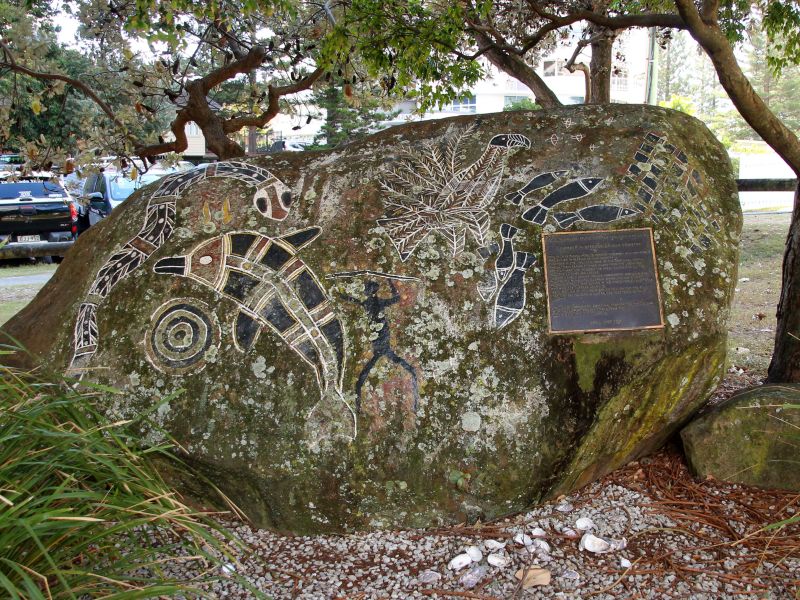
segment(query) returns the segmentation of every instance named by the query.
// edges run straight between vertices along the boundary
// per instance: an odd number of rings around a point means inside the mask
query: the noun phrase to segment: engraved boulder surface
[[[156,442],[163,427],[187,450],[190,460],[260,525],[302,532],[431,525],[501,515],[582,485],[659,446],[700,407],[723,374],[727,316],[735,282],[741,214],[726,152],[698,120],[666,109],[638,106],[604,106],[462,117],[400,126],[333,151],[280,154],[212,164],[169,176],[137,193],[80,238],[38,297],[3,328],[49,368],[121,390],[107,397],[107,412],[121,418],[150,410],[158,426],[141,433]],[[572,244],[566,234],[631,230],[631,237],[600,232]],[[184,489],[201,498],[207,493],[199,482],[180,482]],[[546,280],[543,235],[554,249]],[[558,320],[551,324],[548,288]]]

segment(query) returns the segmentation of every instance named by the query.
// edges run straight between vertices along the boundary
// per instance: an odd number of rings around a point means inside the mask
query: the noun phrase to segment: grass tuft
[[[219,578],[221,561],[234,562],[229,545],[231,536],[205,514],[188,508],[152,467],[147,457],[157,455],[172,460],[167,446],[139,449],[127,422],[110,423],[97,408],[100,392],[78,392],[56,378],[48,382],[28,373],[0,366],[0,596],[12,599],[63,599],[106,598],[120,600],[201,593],[211,581]],[[180,576],[179,562],[195,561],[192,571],[204,574],[188,582]]]

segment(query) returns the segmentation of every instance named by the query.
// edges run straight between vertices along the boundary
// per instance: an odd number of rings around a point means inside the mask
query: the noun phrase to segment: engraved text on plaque
[[[578,332],[641,329],[663,327],[660,295],[656,273],[654,248],[651,229],[630,229],[626,230],[547,234],[543,236],[544,258],[550,328],[551,332]]]

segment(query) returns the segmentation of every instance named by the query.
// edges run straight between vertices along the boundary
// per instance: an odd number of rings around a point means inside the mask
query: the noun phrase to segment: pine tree
[[[309,149],[328,149],[361,138],[380,128],[381,122],[391,120],[398,112],[383,112],[380,100],[366,91],[356,95],[348,84],[343,87],[336,84],[331,84],[313,91],[310,104],[326,111],[325,121]]]

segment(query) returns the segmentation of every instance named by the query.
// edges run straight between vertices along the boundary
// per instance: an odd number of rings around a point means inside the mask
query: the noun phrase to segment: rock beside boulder
[[[702,123],[684,114],[655,107],[614,105],[472,116],[403,125],[332,151],[288,153],[217,163],[169,176],[138,192],[79,239],[38,297],[2,328],[48,367],[122,391],[108,396],[108,413],[119,419],[150,413],[159,426],[142,433],[155,442],[165,429],[187,450],[191,460],[259,525],[304,532],[434,525],[502,515],[580,486],[658,447],[702,405],[723,374],[727,334],[726,320],[736,278],[741,211],[726,151]],[[543,240],[583,238],[584,242],[560,247],[561,274],[583,273],[562,283],[549,300],[586,295],[574,312],[583,324],[606,306],[605,325],[550,327]],[[608,265],[618,267],[609,295],[585,293]],[[650,300],[637,304],[616,301],[619,289],[639,286]],[[606,262],[596,240],[628,238],[636,243],[605,242],[620,255]],[[630,306],[647,308],[649,316],[628,329]]]
[[[777,488],[800,491],[800,384],[774,384],[756,387],[739,393],[693,421],[680,432],[690,469],[699,477],[712,476],[717,479],[767,488]]]

